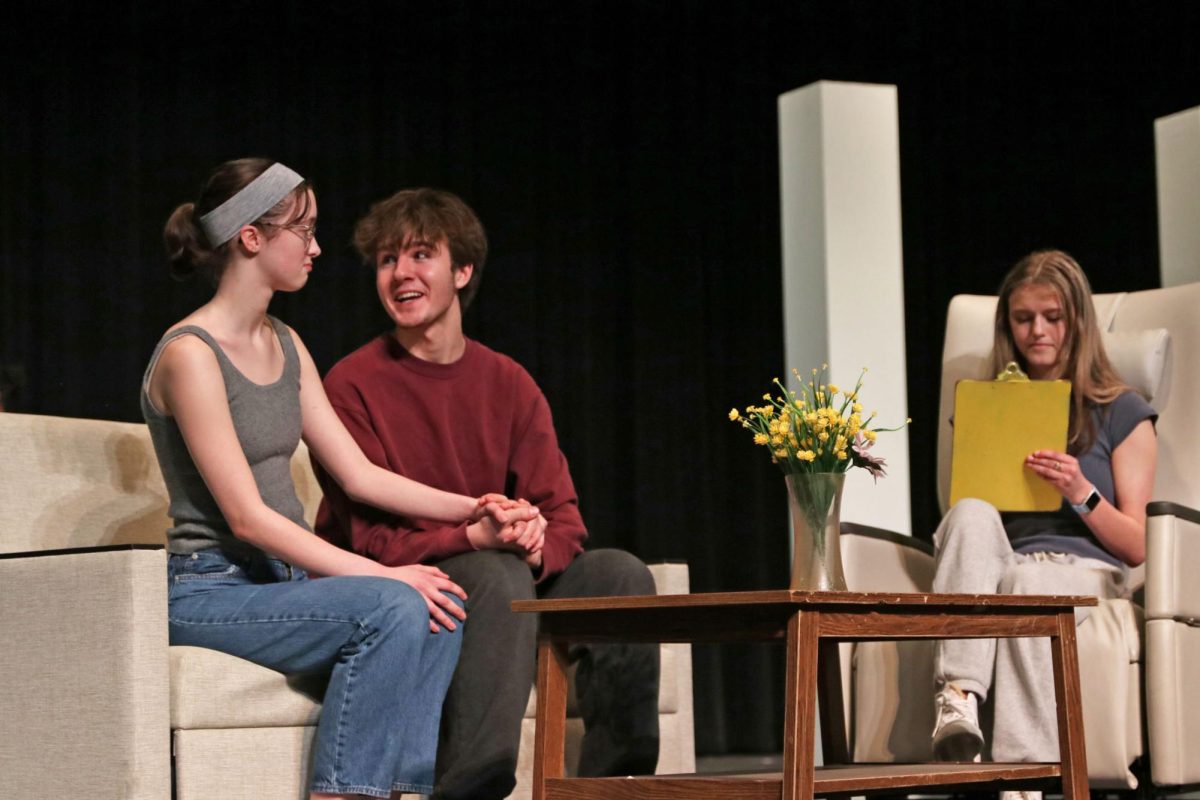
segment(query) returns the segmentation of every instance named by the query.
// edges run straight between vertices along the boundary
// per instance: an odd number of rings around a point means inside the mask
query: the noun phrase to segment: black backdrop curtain
[[[1075,10],[1039,3],[584,2],[540,3],[143,4],[126,1],[72,6],[18,2],[6,8],[0,90],[0,366],[9,382],[10,411],[136,420],[136,388],[146,359],[162,330],[205,299],[204,287],[173,285],[161,256],[160,228],[174,205],[192,198],[211,167],[228,158],[257,154],[280,159],[316,181],[323,253],[305,290],[276,300],[272,310],[300,330],[322,370],[385,326],[368,271],[355,261],[348,243],[353,222],[374,201],[403,186],[436,185],[460,193],[481,213],[493,245],[481,293],[467,317],[468,333],[526,364],[549,398],[596,546],[623,546],[648,559],[687,558],[695,591],[779,587],[787,582],[784,483],[724,414],[753,400],[782,369],[776,96],[821,78],[899,85],[907,346],[914,530],[927,535],[938,519],[933,487],[938,367],[946,303],[956,292],[992,292],[1008,264],[1033,247],[1059,246],[1075,253],[1101,292],[1158,285],[1152,120],[1200,103],[1197,4],[1090,3]],[[696,648],[697,741],[700,752],[768,752],[780,747],[782,668],[777,648]]]

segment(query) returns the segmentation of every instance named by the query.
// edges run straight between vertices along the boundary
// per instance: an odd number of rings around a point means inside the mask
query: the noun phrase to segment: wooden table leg
[[[546,800],[546,779],[563,777],[565,772],[565,730],[567,695],[567,668],[568,662],[567,647],[565,643],[557,643],[546,637],[539,637],[537,663],[537,698],[532,800]]]
[[[1058,635],[1051,638],[1052,657],[1057,704],[1057,711],[1064,800],[1086,800],[1089,796],[1087,765],[1082,715],[1082,702],[1076,641],[1076,624],[1074,611],[1066,611],[1058,614]]]
[[[815,707],[818,653],[818,611],[796,611],[788,621],[786,644],[787,651],[782,790],[782,800],[812,800],[814,788]]]
[[[819,639],[818,652],[818,704],[824,764],[846,764],[850,761],[844,709],[840,649],[839,642],[829,639]]]

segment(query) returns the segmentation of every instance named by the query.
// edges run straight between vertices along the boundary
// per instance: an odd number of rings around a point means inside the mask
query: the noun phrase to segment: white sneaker
[[[968,762],[980,760],[983,743],[983,737],[978,720],[978,701],[974,694],[962,690],[954,684],[947,684],[934,696],[937,715],[933,737],[934,756],[939,761],[955,761]],[[1003,800],[1020,800],[1016,798],[1004,797]]]
[[[1041,791],[1004,791],[1000,793],[1000,800],[1042,800],[1043,794]]]

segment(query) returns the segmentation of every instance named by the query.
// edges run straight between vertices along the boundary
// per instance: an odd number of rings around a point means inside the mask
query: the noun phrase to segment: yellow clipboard
[[[1001,511],[1056,511],[1061,506],[1062,496],[1049,484],[1024,466],[1024,460],[1034,450],[1045,449],[1066,452],[1071,384],[1067,381],[1030,381],[1013,363],[993,381],[962,380],[956,386],[950,492],[951,505],[966,497],[986,500]]]

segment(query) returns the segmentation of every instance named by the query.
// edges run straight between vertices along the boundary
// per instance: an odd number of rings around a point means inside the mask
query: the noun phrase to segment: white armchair
[[[1200,384],[1200,283],[1165,289],[1095,296],[1095,305],[1110,357],[1122,378],[1148,395],[1160,416],[1158,423],[1159,457],[1153,503],[1149,507],[1147,565],[1133,571],[1133,586],[1144,587],[1145,607],[1136,600],[1105,600],[1079,628],[1079,647],[1089,779],[1094,788],[1137,788],[1134,765],[1149,749],[1149,774],[1155,786],[1176,786],[1200,782],[1200,687],[1193,677],[1200,658],[1200,584],[1187,580],[1200,562],[1200,462],[1200,421],[1196,413]],[[856,761],[928,760],[932,727],[932,644],[917,642],[898,648],[892,643],[849,646],[848,719]],[[996,297],[956,296],[949,307],[942,373],[938,444],[938,492],[943,513],[948,504],[953,392],[958,379],[979,377],[988,371]],[[929,591],[934,557],[921,543],[850,527],[843,539],[843,557],[851,590]]]

